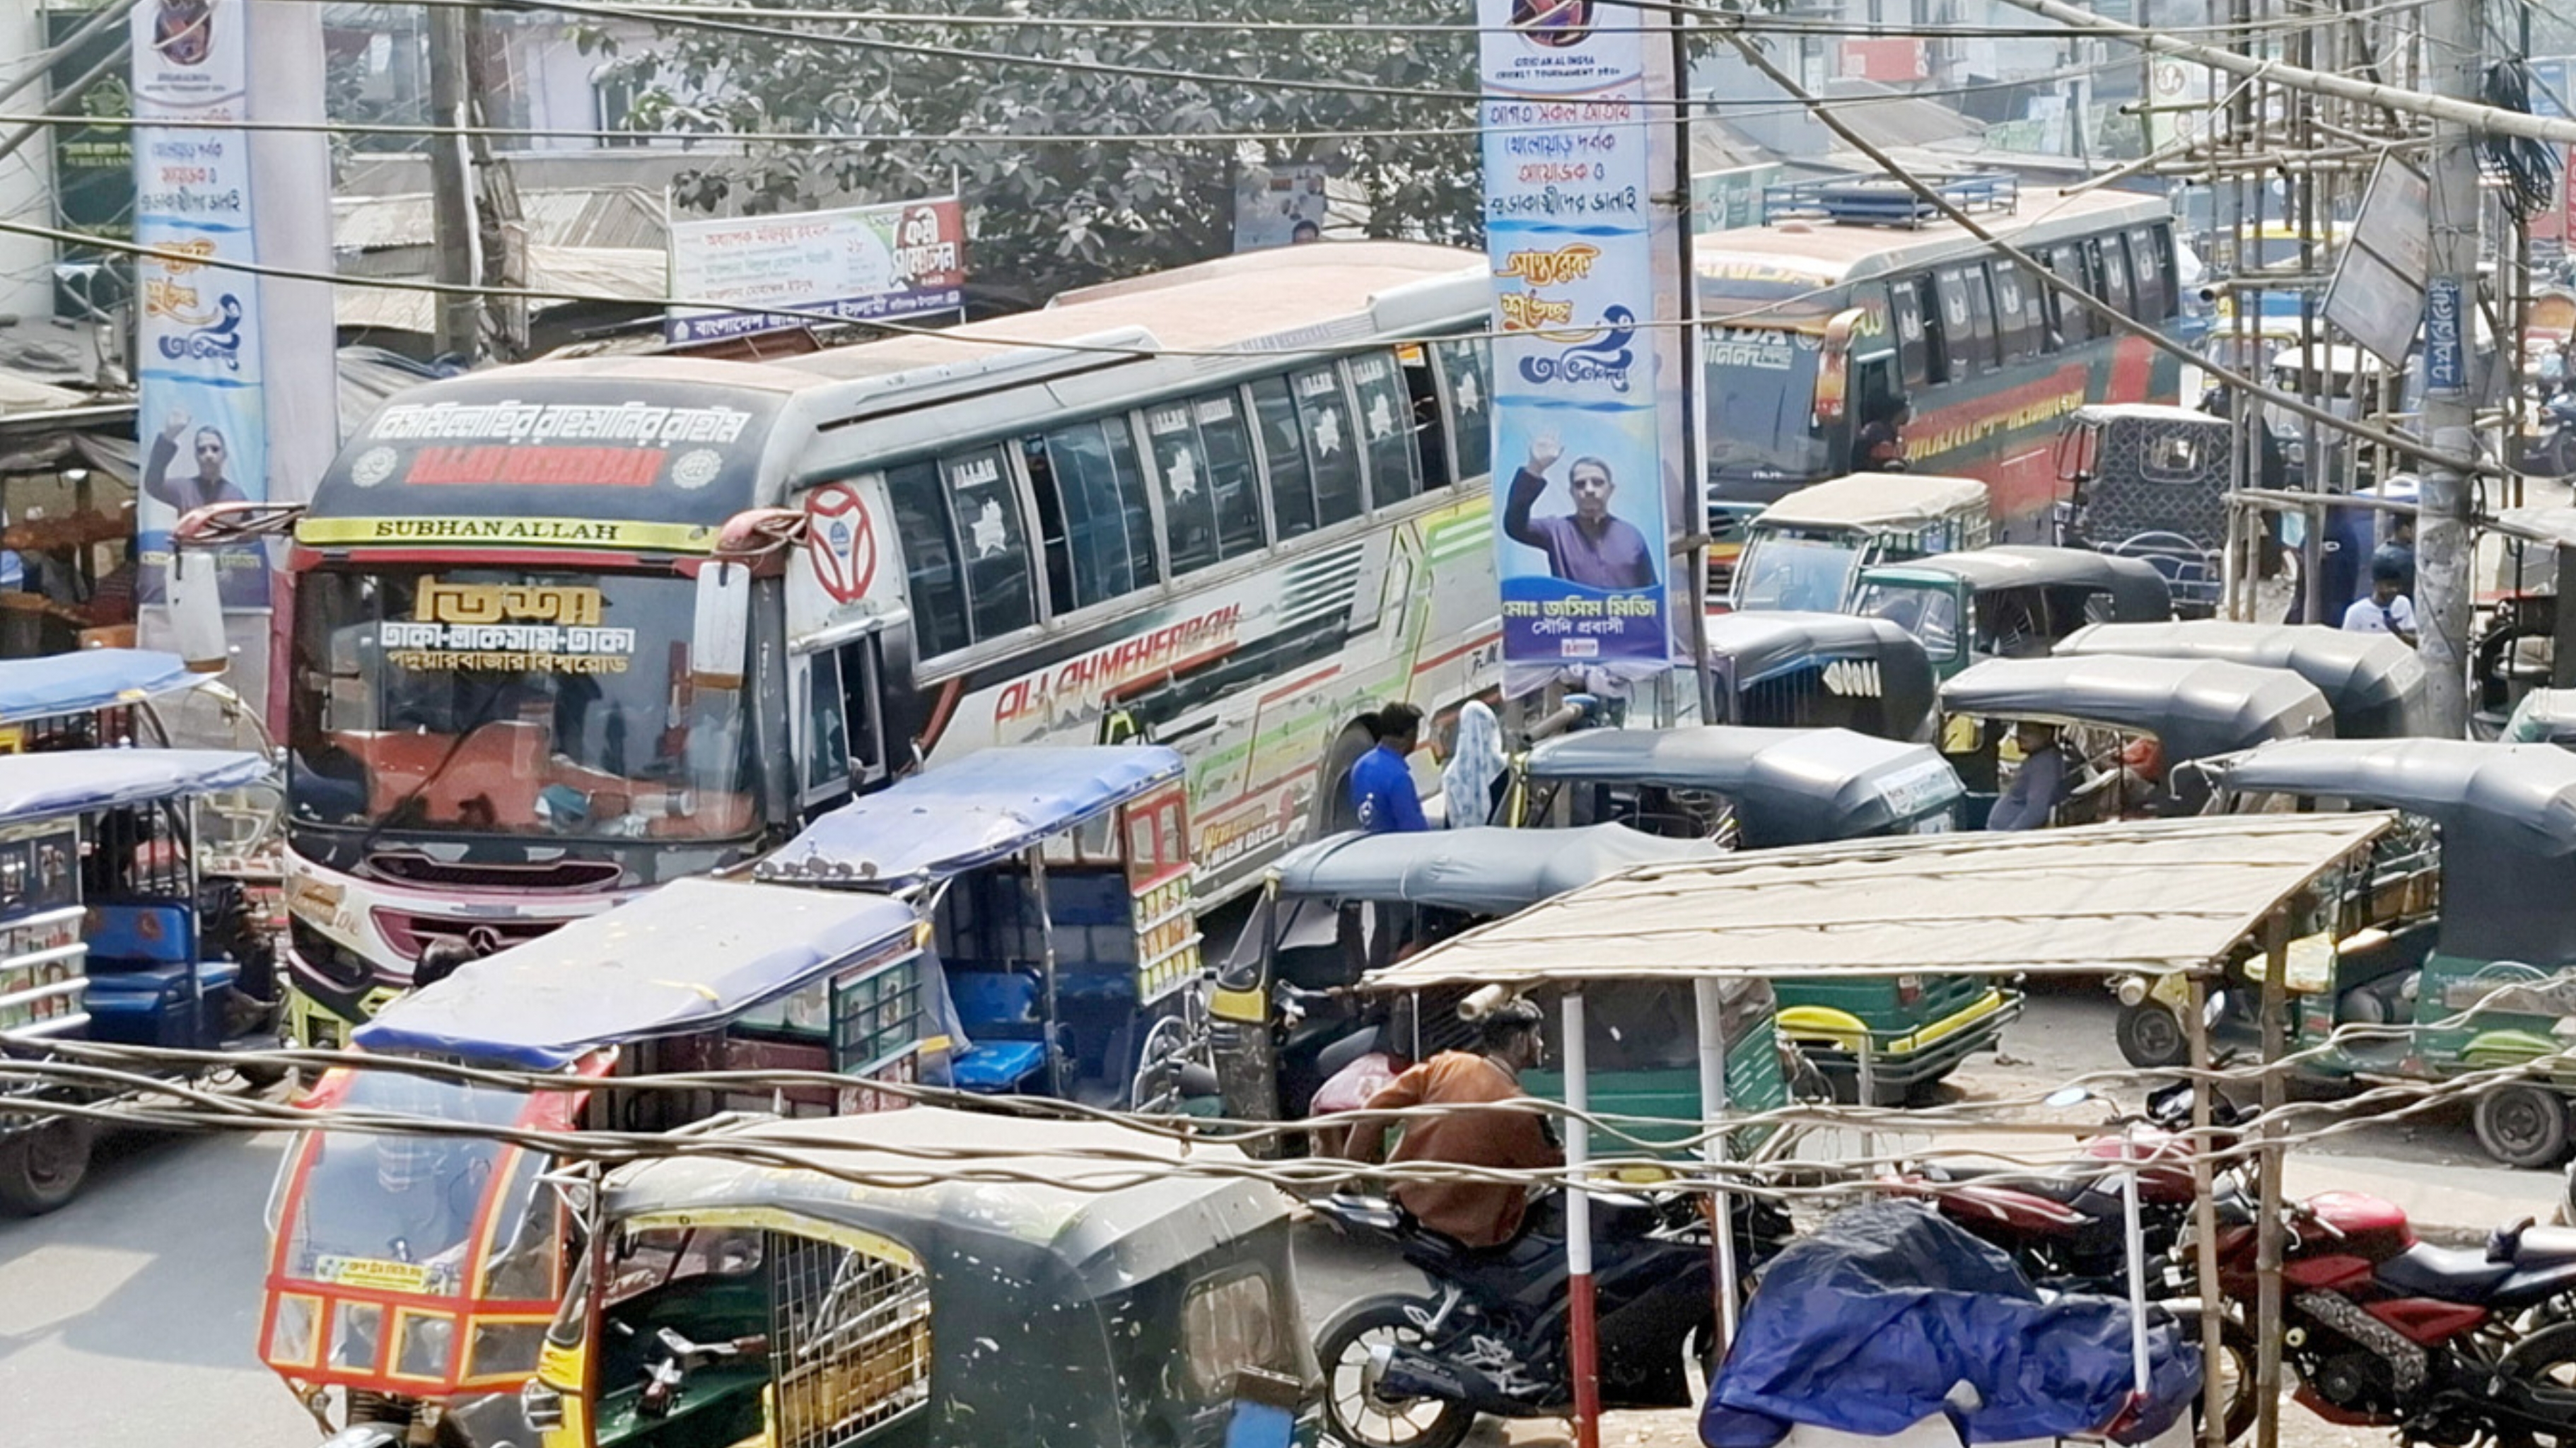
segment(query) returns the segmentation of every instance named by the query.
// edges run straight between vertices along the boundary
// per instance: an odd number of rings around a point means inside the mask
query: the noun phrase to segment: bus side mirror
[[[751,569],[746,563],[710,559],[700,568],[695,583],[695,604],[690,658],[694,684],[701,689],[732,690],[742,687],[747,665]]]
[[[180,547],[173,543],[168,586],[168,601],[176,647],[190,672],[210,674],[223,672],[229,664],[230,650],[225,634],[217,553],[212,549]]]

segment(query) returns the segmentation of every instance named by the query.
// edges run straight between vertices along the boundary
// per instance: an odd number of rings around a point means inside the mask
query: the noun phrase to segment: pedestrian
[[[1376,745],[1353,764],[1348,777],[1349,800],[1361,830],[1369,832],[1399,832],[1428,830],[1408,760],[1419,741],[1421,711],[1401,702],[1388,704],[1361,720],[1374,739]]]
[[[2418,644],[2416,613],[2405,588],[2403,575],[2393,562],[2375,557],[2372,565],[2373,587],[2370,595],[2355,601],[2346,611],[2341,626],[2347,631],[2395,635],[2411,646]]]
[[[1461,707],[1449,760],[1443,770],[1444,822],[1448,828],[1464,828],[1486,824],[1492,815],[1507,766],[1498,719],[1491,707],[1479,700],[1470,700]]]
[[[2395,572],[2400,581],[2401,592],[2410,598],[2414,589],[2416,559],[2415,554],[2416,518],[2409,514],[2396,514],[2390,524],[2388,540],[2373,552],[2372,567],[2374,579],[2384,567]]]

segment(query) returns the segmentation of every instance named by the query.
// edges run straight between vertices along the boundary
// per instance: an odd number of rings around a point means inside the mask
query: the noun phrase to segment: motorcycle
[[[1390,1292],[1353,1301],[1322,1325],[1315,1349],[1326,1379],[1325,1410],[1331,1438],[1354,1448],[1455,1448],[1482,1414],[1521,1419],[1564,1416],[1573,1401],[1567,1352],[1568,1290],[1565,1235],[1558,1197],[1533,1203],[1531,1219],[1510,1243],[1476,1250],[1422,1227],[1395,1202],[1340,1194],[1314,1203],[1317,1216],[1343,1235],[1391,1244],[1435,1285],[1436,1297]],[[1680,1191],[1645,1197],[1596,1190],[1591,1196],[1602,1405],[1610,1410],[1685,1407],[1692,1403],[1687,1361],[1697,1357],[1705,1373],[1714,1343],[1712,1240],[1704,1195]],[[1787,1243],[1792,1225],[1778,1205],[1737,1195],[1731,1213],[1739,1260],[1748,1273]]]
[[[2565,477],[2576,474],[2576,388],[2563,388],[2551,394],[2541,407],[2542,434],[2529,445],[2524,466],[2526,471],[2545,476]]]
[[[2576,1231],[2518,1223],[2494,1233],[2483,1251],[2443,1249],[2418,1242],[2402,1207],[2355,1193],[2327,1193],[2288,1206],[2282,1266],[2283,1359],[2299,1378],[2295,1400],[2331,1424],[2397,1427],[2410,1444],[2528,1443],[2536,1436],[2562,1442],[2576,1434],[2576,1328],[2559,1310],[2576,1286]],[[2221,1293],[2242,1309],[2257,1296],[2257,1215],[2241,1190],[2220,1196],[2217,1250]],[[2188,1232],[2176,1247],[2175,1281],[2187,1280],[2194,1255]]]

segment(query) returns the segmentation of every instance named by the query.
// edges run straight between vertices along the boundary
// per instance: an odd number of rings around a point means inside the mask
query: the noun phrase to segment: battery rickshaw
[[[917,1083],[936,1038],[936,968],[913,912],[899,901],[691,878],[479,961],[394,1000],[353,1034],[359,1062],[327,1071],[303,1103],[317,1110],[434,1121],[467,1135],[408,1135],[337,1122],[298,1136],[272,1188],[260,1355],[329,1433],[336,1403],[341,1427],[381,1441],[489,1448],[534,1441],[518,1414],[518,1390],[532,1374],[578,1244],[575,1221],[544,1178],[560,1164],[543,1152],[471,1133],[473,1128],[666,1132],[736,1109],[815,1116],[899,1107],[905,1098],[866,1085]],[[749,1070],[828,1072],[851,1084],[681,1091],[619,1087],[624,1076]],[[562,1078],[556,1090],[402,1069],[406,1063],[441,1063]]]

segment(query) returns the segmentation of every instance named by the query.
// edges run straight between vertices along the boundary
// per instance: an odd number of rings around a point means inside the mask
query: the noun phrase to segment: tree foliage
[[[673,25],[649,47],[629,45],[615,66],[638,90],[634,127],[726,133],[775,132],[913,139],[759,143],[683,177],[676,196],[689,209],[755,214],[944,194],[954,185],[967,203],[976,276],[1034,301],[1075,286],[1207,258],[1230,251],[1237,170],[1318,161],[1365,202],[1369,234],[1481,244],[1474,103],[1420,95],[1474,90],[1476,40],[1471,30],[1351,31],[1352,10],[1303,0],[1084,0],[1082,19],[1207,20],[1246,27],[1204,30],[990,27],[948,23],[832,22],[827,33],[924,50],[872,50],[825,43],[766,21],[760,37]],[[1372,21],[1459,26],[1473,8],[1410,0],[1408,13],[1356,12]],[[964,0],[936,17],[1029,15],[1025,0]],[[1263,143],[1121,138],[1254,132],[1283,134]],[[1455,134],[1302,139],[1301,133],[1424,129]],[[1303,91],[1259,84],[1260,79],[1335,82],[1357,91]],[[1189,71],[1225,80],[1178,80],[1136,71]],[[1037,64],[980,59],[964,52],[1005,53]],[[1100,140],[1040,140],[1047,135],[1098,136]]]

